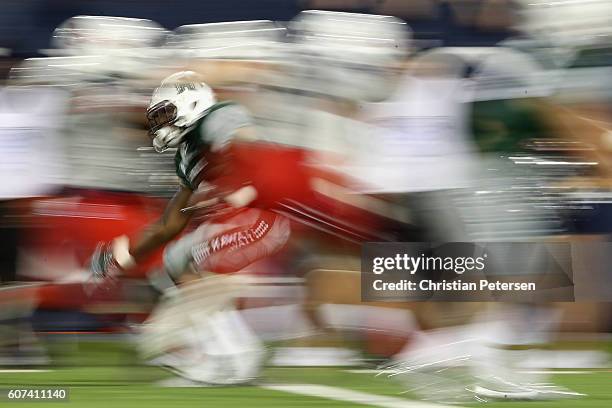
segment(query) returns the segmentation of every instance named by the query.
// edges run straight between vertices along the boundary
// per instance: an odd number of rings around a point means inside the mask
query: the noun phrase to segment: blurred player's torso
[[[70,184],[77,187],[140,192],[150,192],[151,174],[171,173],[170,161],[147,155],[147,149],[140,149],[150,143],[141,125],[132,119],[143,110],[148,102],[150,90],[141,90],[122,84],[119,80],[113,81],[109,80],[103,83],[85,83],[73,91],[71,107],[72,113],[68,118],[65,133],[68,163],[71,175]],[[91,156],[95,153],[95,159]]]
[[[177,175],[183,184],[192,190],[196,190],[202,181],[212,181],[222,175],[227,158],[219,154],[228,144],[234,132],[238,129],[250,124],[250,119],[247,112],[241,106],[229,101],[214,104],[206,114],[193,125],[185,136],[175,155],[175,163]]]

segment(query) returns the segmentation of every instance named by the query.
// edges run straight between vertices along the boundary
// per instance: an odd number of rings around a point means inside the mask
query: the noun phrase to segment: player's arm
[[[183,230],[189,221],[191,213],[180,211],[186,207],[193,192],[187,187],[182,185],[168,204],[161,218],[156,222],[148,227],[129,247],[129,255],[133,258],[135,262],[138,262],[163,245],[172,240]]]
[[[122,236],[115,239],[111,242],[99,244],[91,258],[90,269],[95,278],[103,278],[109,275],[115,275],[135,267],[138,262],[163,245],[175,238],[186,226],[190,218],[190,213],[181,211],[182,208],[186,207],[193,193],[191,189],[185,186],[181,185],[180,189],[169,202],[162,217],[158,221],[147,227],[141,235],[131,242],[128,237]]]
[[[247,206],[257,197],[257,193],[250,181],[248,150],[243,147],[257,140],[255,130],[249,114],[242,106],[231,104],[212,113],[202,129],[201,138],[209,146],[216,165],[211,165],[206,177],[216,188],[215,193],[216,199],[232,208],[241,208]]]
[[[238,172],[239,163],[245,161],[244,154],[239,154],[238,151],[237,146],[243,143],[250,143],[255,141],[255,129],[251,126],[247,126],[237,129],[232,136],[232,142],[227,150],[232,159],[230,163],[234,164],[228,169],[230,176],[236,177]],[[235,208],[240,208],[246,206],[254,200],[257,196],[257,192],[254,186],[248,181],[248,177],[241,177],[244,184],[243,186],[228,194],[223,198],[226,203]],[[246,164],[241,167],[247,168]]]

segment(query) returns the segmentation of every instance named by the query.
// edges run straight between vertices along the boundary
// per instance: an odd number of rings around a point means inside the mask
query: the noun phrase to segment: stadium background
[[[514,34],[512,13],[514,2],[501,0],[401,1],[376,1],[324,0],[306,1],[254,0],[196,1],[185,0],[167,1],[73,1],[69,0],[27,1],[6,0],[0,6],[0,47],[6,50],[0,61],[3,77],[22,59],[41,55],[39,51],[48,47],[52,31],[69,17],[80,14],[121,16],[151,19],[170,29],[184,24],[261,19],[288,21],[300,11],[307,9],[326,9],[394,15],[406,21],[414,32],[416,44],[425,49],[443,46],[493,46]],[[64,384],[78,388],[73,393],[75,402],[89,406],[97,406],[103,398],[116,398],[126,404],[139,397],[142,402],[151,390],[145,383],[163,378],[161,371],[142,366],[133,357],[131,349],[123,344],[92,336],[64,332],[59,346],[54,350],[54,336],[50,337],[51,351],[57,365],[64,368],[57,373],[1,374],[0,383]],[[561,331],[572,333],[586,333],[587,341],[570,339],[550,347],[608,350],[611,319],[609,303],[589,303],[560,305],[565,311]],[[358,374],[336,369],[273,369],[266,375],[275,382],[318,382],[330,384],[344,384],[347,388],[381,395],[396,396],[402,389],[371,378],[368,374]],[[484,151],[507,151],[516,148],[520,140],[541,133],[544,126],[535,116],[529,102],[515,103],[501,101],[488,104],[475,114],[507,121],[512,134],[499,145],[492,146],[485,141],[480,145]],[[166,395],[163,390],[152,393],[158,401],[148,400],[143,407],[167,404],[177,398],[211,401],[208,405],[230,404],[241,405],[254,398],[264,406],[298,406],[294,398],[284,403],[274,391],[222,390],[174,391]],[[609,370],[600,369],[593,375],[561,374],[556,377],[561,383],[591,394],[593,398],[583,402],[582,406],[607,406],[611,397],[605,386],[610,380]],[[76,322],[80,331],[92,322],[76,313],[63,318],[45,316],[44,309],[36,317],[35,325],[44,331],[62,331],[74,327],[44,327],[51,322]],[[609,213],[603,210],[599,219],[581,224],[574,233],[610,233]],[[382,341],[373,334],[371,339],[358,339],[367,343],[372,354],[389,355],[398,348],[395,338]],[[304,405],[324,403],[316,399],[299,401]],[[537,405],[556,407],[562,404],[553,402]],[[107,394],[98,390],[98,385],[108,386]],[[481,129],[484,138],[488,129]],[[602,336],[589,337],[594,332]],[[79,395],[78,386],[85,392]],[[332,406],[327,399],[324,406]],[[570,401],[566,406],[576,406]]]

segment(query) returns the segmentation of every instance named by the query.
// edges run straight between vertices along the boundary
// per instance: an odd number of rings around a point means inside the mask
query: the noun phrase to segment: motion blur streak
[[[612,406],[609,386],[612,285],[610,238],[612,230],[612,0],[568,1],[520,0],[317,0],[33,1],[0,2],[0,388],[26,384],[78,385],[70,393],[79,406],[92,407],[104,400],[126,407],[148,406],[153,397],[165,405],[198,406],[284,406],[336,404],[431,407],[506,399],[552,400],[555,407]],[[401,302],[362,302],[360,261],[363,243],[370,242],[568,242],[572,272],[562,276],[576,302],[466,302],[440,302],[410,294]],[[558,278],[555,264],[528,260],[520,272],[508,263],[497,266],[490,281],[506,276]],[[550,374],[560,368],[588,370],[589,376]],[[208,388],[204,386],[249,384],[255,380],[259,387]],[[136,245],[143,236],[155,238],[158,245]],[[190,386],[196,389],[169,390],[163,386]],[[111,390],[101,397],[98,384]]]

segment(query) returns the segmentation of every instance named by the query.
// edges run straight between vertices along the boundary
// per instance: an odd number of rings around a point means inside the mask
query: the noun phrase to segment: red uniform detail
[[[248,208],[241,210],[230,216],[214,220],[202,227],[203,236],[201,242],[192,248],[192,254],[195,266],[200,270],[218,273],[232,273],[243,269],[254,262],[274,254],[283,248],[289,237],[290,233],[289,221],[285,217],[266,210]]]

